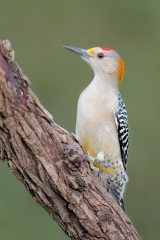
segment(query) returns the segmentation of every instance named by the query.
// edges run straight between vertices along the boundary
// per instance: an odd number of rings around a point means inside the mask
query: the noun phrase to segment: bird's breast
[[[76,132],[77,137],[84,148],[92,157],[97,157],[98,153],[102,151],[108,155],[112,156],[115,152],[115,147],[117,144],[117,150],[119,153],[119,146],[117,132],[114,115],[117,110],[118,106],[117,96],[114,92],[110,92],[94,91],[98,89],[91,90],[88,86],[88,88],[84,90],[80,96],[78,103],[77,113]]]

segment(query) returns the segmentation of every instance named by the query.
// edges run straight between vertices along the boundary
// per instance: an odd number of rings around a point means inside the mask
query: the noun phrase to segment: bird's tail
[[[117,192],[116,193],[115,189],[108,185],[107,190],[113,197],[118,204],[120,207],[121,205],[121,207],[125,213],[124,203],[123,198],[121,198]]]

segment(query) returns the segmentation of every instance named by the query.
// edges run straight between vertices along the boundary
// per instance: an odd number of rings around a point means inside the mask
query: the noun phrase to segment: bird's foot
[[[99,152],[96,158],[94,159],[99,162],[103,162],[105,159],[104,152],[100,152],[100,154]]]
[[[85,155],[87,161],[89,162],[90,167],[96,176],[97,175],[98,175],[99,170],[100,169],[94,166],[94,162],[96,158],[91,157],[88,153]]]
[[[95,167],[94,164],[95,158],[90,157],[89,160],[90,167],[96,176],[97,174],[98,176],[99,170],[99,168]]]
[[[109,161],[108,157],[103,153],[105,152],[99,152],[97,156],[94,160],[95,165],[94,163],[95,167],[97,164],[103,166],[103,167],[107,167],[109,165]]]
[[[106,159],[103,152],[101,152],[96,156],[98,157],[94,158],[90,157],[89,160],[90,166],[93,171],[95,175],[99,175],[98,174],[100,170],[97,166],[97,164],[94,163],[100,163],[98,165],[101,165]]]

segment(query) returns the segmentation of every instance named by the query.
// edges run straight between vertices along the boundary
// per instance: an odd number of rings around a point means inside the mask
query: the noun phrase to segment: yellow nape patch
[[[119,87],[121,83],[124,75],[124,63],[122,59],[118,59],[118,85]]]
[[[112,174],[117,172],[117,169],[115,168],[106,168],[99,164],[99,162],[95,161],[93,163],[94,167],[98,168],[101,172],[108,174]]]
[[[89,50],[88,48],[88,52],[90,55],[94,55],[95,50],[93,49],[95,48],[90,48]]]

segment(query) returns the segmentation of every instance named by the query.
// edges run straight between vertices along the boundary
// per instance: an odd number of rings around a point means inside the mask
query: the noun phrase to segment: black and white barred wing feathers
[[[115,115],[115,119],[117,127],[119,141],[121,153],[122,160],[125,170],[126,168],[126,167],[128,156],[129,139],[128,124],[128,120],[126,108],[123,100],[121,95],[119,93],[118,100],[119,104],[119,108]]]

